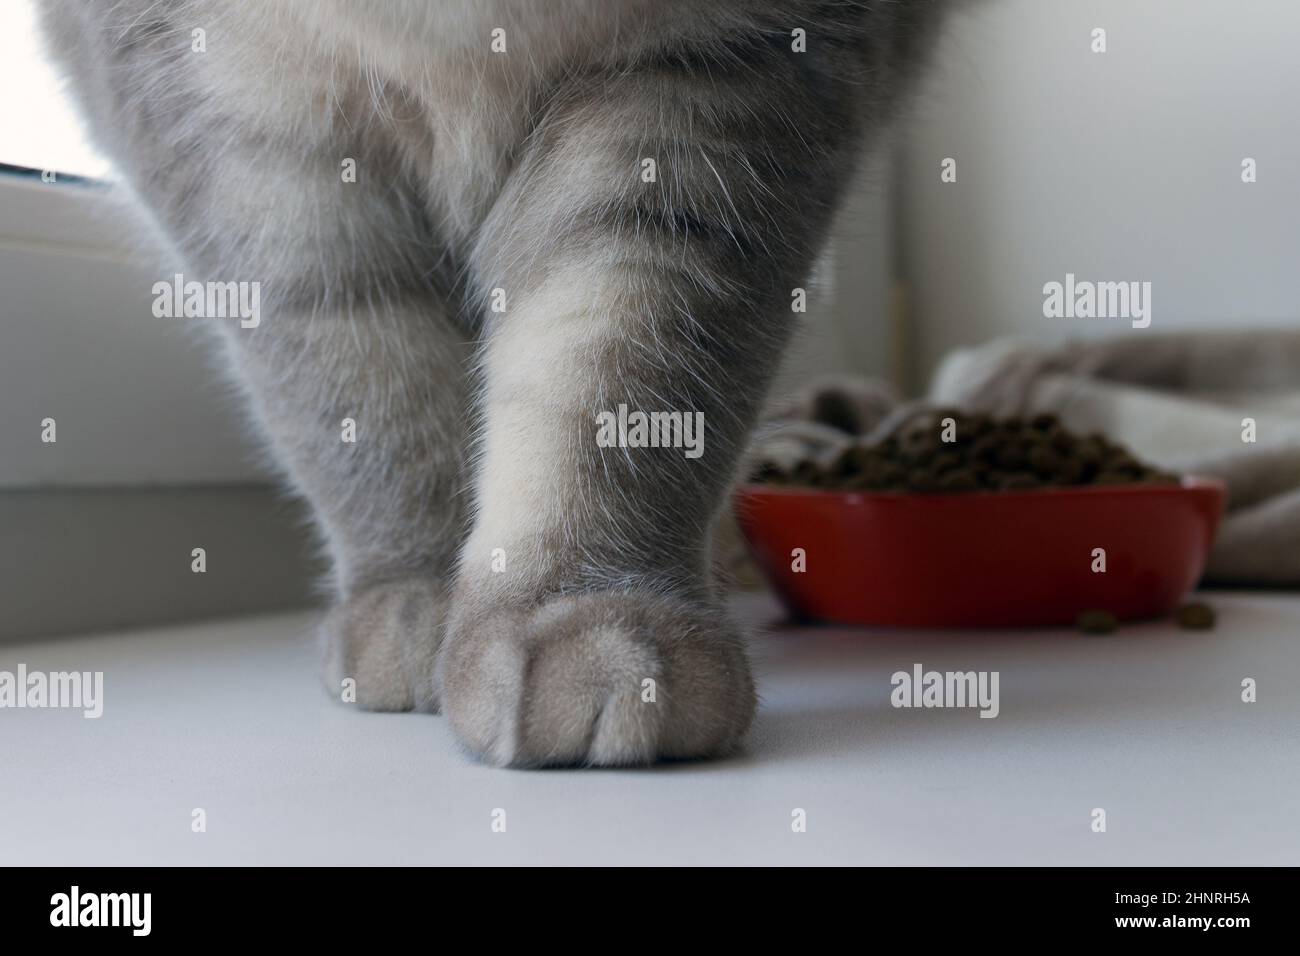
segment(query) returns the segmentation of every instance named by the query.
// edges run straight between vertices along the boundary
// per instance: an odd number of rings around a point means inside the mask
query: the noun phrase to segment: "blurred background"
[[[1300,220],[1300,130],[1293,103],[1300,86],[1300,5],[1291,0],[1077,0],[983,0],[954,17],[921,92],[890,139],[874,144],[812,284],[805,330],[781,375],[776,402],[830,372],[886,383],[901,397],[926,394],[945,356],[1012,336],[1046,350],[1077,338],[1297,329],[1295,224]],[[138,235],[109,188],[113,170],[85,141],[59,81],[42,57],[30,0],[8,0],[0,17],[0,573],[0,640],[289,607],[310,601],[319,570],[300,510],[276,491],[241,420],[239,406],[194,327],[152,317],[150,286],[167,261]],[[1070,273],[1093,280],[1151,282],[1152,328],[1132,329],[1124,321],[1044,318],[1042,288]],[[1272,436],[1293,434],[1300,407],[1284,395],[1259,413]],[[207,549],[208,573],[191,574],[188,555],[197,546]],[[1169,431],[1168,422],[1128,412],[1132,427]],[[57,420],[57,443],[41,442],[41,421]],[[945,159],[955,160],[956,182],[940,179]],[[1256,182],[1241,181],[1246,158],[1255,160]],[[1105,52],[1094,52],[1096,29],[1105,30]]]

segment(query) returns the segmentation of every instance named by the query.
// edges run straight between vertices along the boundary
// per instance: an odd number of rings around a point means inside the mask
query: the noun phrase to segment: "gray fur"
[[[790,290],[803,284],[856,159],[885,122],[930,38],[939,3],[928,0],[722,0],[715,2],[316,0],[45,0],[46,28],[98,136],[193,278],[262,282],[263,323],[255,330],[224,326],[230,358],[291,481],[312,504],[336,567],[336,607],[323,626],[330,691],[351,675],[364,707],[447,710],[458,736],[474,752],[500,765],[620,764],[725,753],[739,744],[756,704],[741,637],[718,608],[710,571],[710,533],[792,323]],[[622,403],[633,409],[704,411],[707,453],[692,461],[673,449],[598,448],[594,415]],[[356,445],[338,440],[344,416],[358,421]],[[641,181],[642,158],[658,161],[658,182]],[[344,184],[339,163],[354,157],[359,180]],[[791,51],[793,28],[807,30],[807,53]],[[207,53],[191,52],[193,29],[206,30]],[[491,52],[492,29],[505,29],[506,53]],[[506,312],[491,312],[492,289],[505,290]]]

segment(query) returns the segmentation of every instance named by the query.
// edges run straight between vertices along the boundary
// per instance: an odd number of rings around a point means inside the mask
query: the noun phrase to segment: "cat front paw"
[[[378,584],[357,593],[334,608],[323,622],[320,633],[324,654],[323,678],[328,692],[336,698],[373,711],[421,711],[437,714],[439,707],[433,684],[435,665],[444,630],[448,606],[445,591],[436,581],[420,578],[409,578]]]
[[[670,597],[624,592],[596,592],[555,597],[533,608],[500,608],[457,615],[438,661],[436,685],[454,731],[468,748],[491,764],[519,767],[646,764],[657,760],[719,756],[735,750],[749,726],[756,708],[756,694],[741,635],[720,611]]]

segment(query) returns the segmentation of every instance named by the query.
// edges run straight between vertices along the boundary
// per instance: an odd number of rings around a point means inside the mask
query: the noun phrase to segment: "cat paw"
[[[452,625],[438,663],[436,682],[451,724],[460,741],[487,762],[501,766],[634,765],[669,759],[717,756],[735,750],[750,724],[756,707],[756,695],[743,643],[736,627],[718,611],[672,598],[615,592],[598,592],[556,597],[530,609],[502,608],[459,616]]]
[[[327,691],[340,700],[354,702],[364,710],[438,712],[438,702],[433,685],[433,674],[445,624],[447,601],[443,587],[430,580],[413,578],[383,583],[362,590],[331,610],[320,628],[324,654],[324,679]]]

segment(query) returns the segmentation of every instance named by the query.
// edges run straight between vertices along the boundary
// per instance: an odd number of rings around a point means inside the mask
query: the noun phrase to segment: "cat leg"
[[[366,168],[387,199],[357,191],[355,183],[332,184],[334,160],[329,156],[315,175],[268,170],[265,179],[246,169],[242,197],[284,204],[288,189],[314,210],[306,220],[291,215],[270,230],[279,252],[267,248],[247,262],[248,273],[266,275],[271,299],[257,328],[227,327],[228,351],[289,481],[309,502],[331,562],[335,605],[322,624],[326,690],[369,709],[438,711],[431,678],[445,622],[450,579],[466,527],[465,451],[470,432],[468,374],[472,334],[452,319],[451,298],[426,281],[437,244],[421,219],[419,198],[392,187],[402,179],[371,161]]]
[[[96,104],[97,131],[126,178],[177,250],[187,280],[256,285],[261,310],[255,321],[209,318],[202,321],[221,328],[229,356],[279,464],[310,505],[333,565],[334,609],[323,624],[327,690],[338,697],[351,677],[360,706],[385,710],[436,709],[431,677],[445,613],[447,584],[464,531],[462,461],[469,428],[466,377],[470,332],[456,324],[451,264],[426,206],[426,193],[406,158],[405,136],[423,156],[421,109],[393,92],[380,112],[358,71],[340,63],[338,75],[327,73],[309,43],[277,47],[268,31],[269,50],[243,48],[261,41],[261,31],[215,17],[209,24],[215,51],[197,58],[174,39],[189,34],[189,23],[169,8],[153,6],[158,23],[143,12],[75,5],[64,11],[70,21],[84,20],[72,58],[84,97]],[[276,63],[276,83],[267,83],[248,63]],[[166,76],[141,95],[139,76]],[[111,122],[113,104],[130,104],[130,111]]]
[[[239,157],[238,181],[215,200],[238,195],[241,208],[265,208],[255,222],[234,223],[219,207],[210,214],[244,241],[230,261],[219,259],[205,270],[209,275],[263,277],[263,314],[257,328],[226,325],[228,351],[289,481],[309,502],[331,561],[335,605],[321,626],[326,690],[367,709],[438,711],[431,678],[445,620],[450,579],[465,530],[466,485],[464,455],[470,432],[469,368],[472,334],[456,322],[450,279],[439,273],[441,244],[427,220],[421,195],[382,153],[382,130],[361,131],[354,142],[335,129],[324,153],[287,165],[282,148]],[[339,176],[339,154],[355,158],[364,175],[354,183]]]
[[[437,678],[445,709],[463,744],[489,762],[506,765],[623,764],[722,754],[736,748],[751,722],[757,700],[741,633],[719,606],[710,582],[710,533],[789,330],[793,288],[802,285],[849,163],[843,154],[856,122],[832,79],[819,88],[790,53],[757,38],[733,60],[706,51],[561,91],[539,124],[482,230],[472,263],[486,306],[485,419],[474,528],[464,550]],[[693,448],[684,429],[676,447],[609,447],[608,413],[664,412],[700,429]]]
[[[429,296],[402,302],[367,305],[349,313],[284,311],[264,316],[258,329],[232,329],[230,351],[251,394],[253,406],[291,482],[310,503],[333,566],[335,605],[322,624],[326,689],[335,696],[352,687],[356,702],[365,709],[437,711],[431,678],[445,619],[448,589],[458,546],[463,539],[465,498],[463,452],[467,442],[466,335],[447,320],[442,303]]]

